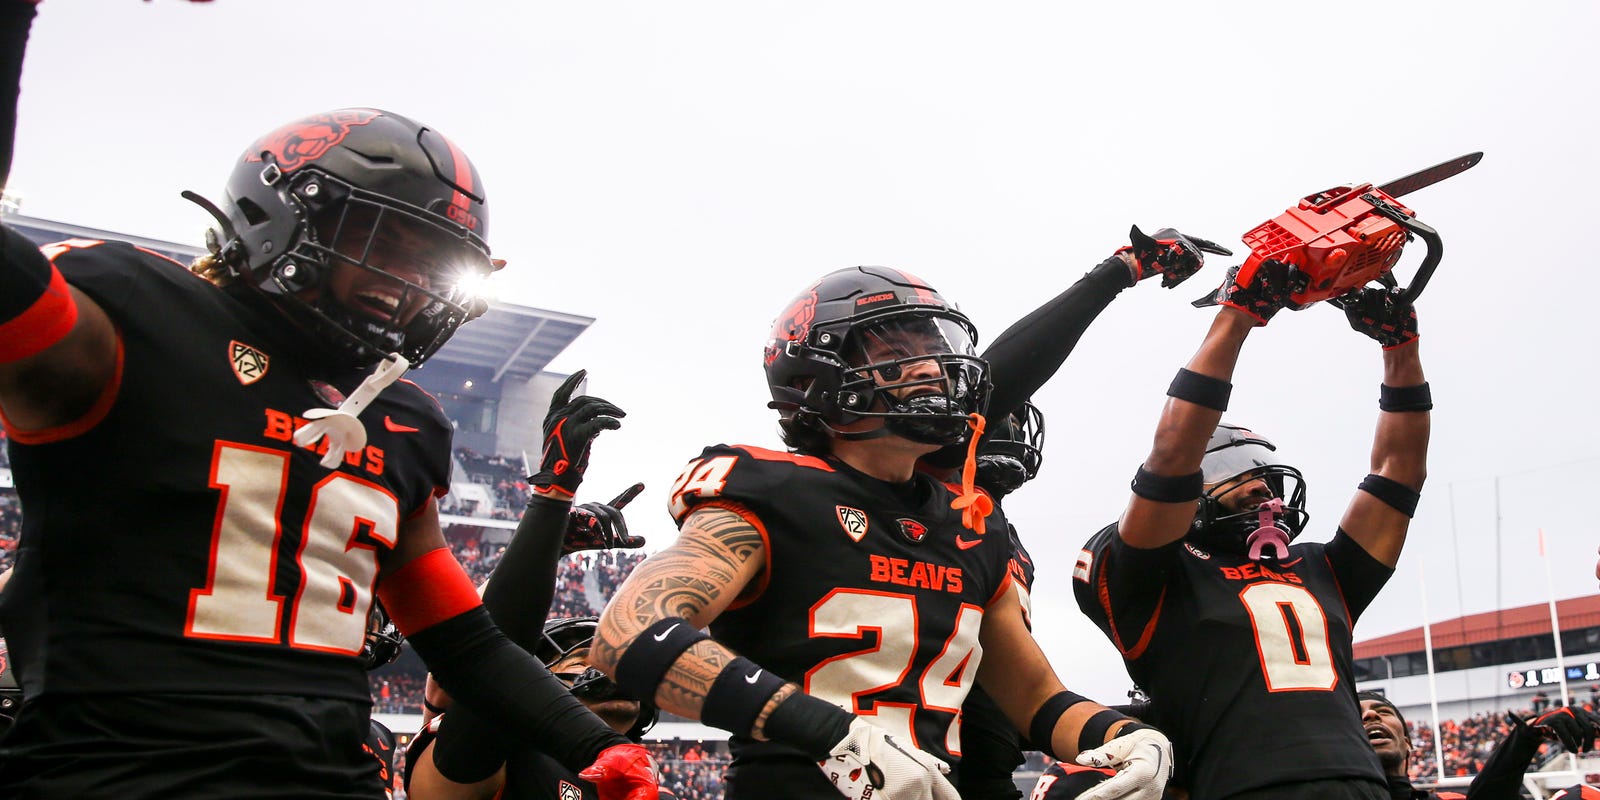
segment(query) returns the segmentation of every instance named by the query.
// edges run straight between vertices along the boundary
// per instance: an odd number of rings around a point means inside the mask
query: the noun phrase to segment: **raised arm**
[[[1244,341],[1253,327],[1264,325],[1283,305],[1287,292],[1288,265],[1270,261],[1263,263],[1247,286],[1236,283],[1237,266],[1218,291],[1219,311],[1200,348],[1174,380],[1160,418],[1150,454],[1138,470],[1133,485],[1133,495],[1119,523],[1119,533],[1124,542],[1138,548],[1157,548],[1181,539],[1190,528],[1203,487],[1200,469],[1207,443],[1225,411],[1231,391],[1231,381]]]
[[[1391,568],[1397,564],[1426,476],[1426,458],[1430,435],[1431,394],[1420,361],[1416,313],[1410,304],[1401,302],[1396,292],[1369,288],[1343,306],[1353,328],[1383,345],[1383,383],[1380,389],[1380,410],[1371,457],[1371,474],[1364,479],[1339,524],[1342,530],[1376,560]]]
[[[87,416],[112,382],[117,360],[117,338],[108,316],[96,302],[67,284],[61,274],[39,248],[15,230],[0,225],[0,408],[12,428],[29,433],[58,427]],[[0,0],[0,189],[4,188],[11,164],[23,54],[36,5],[18,0]]]

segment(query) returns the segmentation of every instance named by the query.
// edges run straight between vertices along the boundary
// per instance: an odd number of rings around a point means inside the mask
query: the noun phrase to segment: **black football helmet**
[[[470,161],[453,143],[433,129],[399,115],[375,109],[349,108],[312,115],[268,133],[244,152],[229,179],[220,209],[197,195],[184,193],[216,216],[221,230],[208,231],[207,244],[237,281],[261,291],[319,343],[328,345],[335,360],[354,366],[372,364],[397,351],[416,366],[433,354],[462,323],[482,314],[488,305],[471,294],[477,283],[495,269],[486,241],[488,219],[482,182]],[[374,298],[368,314],[345,306],[325,291],[314,293],[341,263],[376,273],[401,285],[401,301],[390,309],[391,299]],[[409,242],[427,242],[426,285],[391,274],[379,264],[369,263],[375,242],[403,233]]]
[[[970,320],[920,278],[887,267],[863,266],[834,271],[795,298],[775,323],[763,355],[773,401],[769,406],[793,418],[817,422],[842,438],[872,438],[888,431],[918,442],[943,445],[958,444],[966,438],[969,414],[985,411],[990,390],[988,364],[975,355],[976,331]],[[899,399],[878,381],[897,381],[907,366],[931,360],[939,365],[939,375],[922,380],[898,383],[892,388],[924,387],[907,399]],[[885,428],[863,434],[841,433],[835,426],[871,417],[885,418]]]
[[[1306,484],[1301,471],[1278,461],[1275,444],[1244,427],[1223,423],[1217,427],[1209,441],[1202,462],[1203,479],[1206,487],[1189,537],[1202,547],[1228,552],[1249,552],[1254,544],[1250,538],[1265,527],[1276,527],[1285,534],[1284,545],[1303,532],[1309,520],[1306,504]],[[1236,491],[1247,491],[1259,480],[1273,499],[1281,501],[1281,508],[1231,511],[1222,504],[1222,498]]]
[[[369,671],[396,661],[402,651],[404,638],[398,628],[388,616],[382,604],[374,600],[370,611],[367,631],[360,656],[365,669]]]
[[[635,723],[624,735],[637,742],[656,722],[660,713],[651,701],[634,698],[597,668],[589,667],[579,674],[557,674],[571,683],[571,693],[579,699],[594,702],[614,700],[633,700],[640,705]],[[540,639],[532,654],[549,668],[575,652],[590,648],[598,628],[598,618],[591,616],[547,620]]]
[[[992,422],[989,431],[979,445],[976,461],[976,483],[995,497],[1004,497],[1035,477],[1042,463],[1042,451],[1045,429],[1041,411],[1030,401],[1025,401],[1018,410],[1004,419]]]
[[[23,697],[4,638],[0,636],[0,738],[14,725]]]

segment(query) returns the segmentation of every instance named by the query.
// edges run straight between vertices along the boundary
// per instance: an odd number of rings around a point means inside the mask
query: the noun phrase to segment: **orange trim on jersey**
[[[756,529],[763,541],[763,569],[753,582],[745,587],[738,597],[728,606],[728,611],[741,608],[757,601],[764,593],[769,584],[772,571],[772,546],[768,532],[758,515],[747,507],[734,501],[718,499],[697,504],[690,512],[709,507],[720,508],[738,515]]]
[[[78,307],[64,278],[52,262],[50,266],[50,279],[43,293],[22,313],[0,325],[0,363],[14,362],[34,356],[63,340],[72,330],[78,319]]]
[[[1109,594],[1108,577],[1108,558],[1101,558],[1095,583],[1097,596],[1102,607],[1106,614],[1109,628],[1114,644],[1126,660],[1136,660],[1141,657],[1153,638],[1159,616],[1163,607],[1167,587],[1163,586],[1153,611],[1149,620],[1141,633],[1140,639],[1129,649],[1123,642],[1120,631],[1115,621]]]
[[[52,443],[77,437],[94,428],[108,415],[118,396],[123,375],[125,353],[121,336],[118,332],[115,337],[116,349],[112,374],[93,405],[82,417],[59,426],[32,431],[19,429],[0,411],[0,424],[12,440],[20,444],[33,445]]]
[[[378,588],[378,595],[388,614],[404,635],[413,635],[482,605],[475,586],[449,549],[440,547],[417,557],[382,580]]]
[[[778,451],[747,445],[735,445],[731,448],[740,450],[758,460],[778,462],[789,462],[804,467],[813,468],[829,472],[836,471],[824,459],[813,456],[808,456],[790,452]]]
[[[985,604],[985,609],[991,608],[1004,594],[1013,584],[1017,584],[1022,588],[1008,568],[1005,576],[995,591]]]
[[[1336,590],[1339,596],[1347,625],[1353,630],[1355,623],[1348,606],[1348,602],[1345,598],[1341,582],[1338,577],[1339,573],[1334,568],[1324,551],[1323,555],[1324,561],[1327,565],[1334,579],[1333,582]]]

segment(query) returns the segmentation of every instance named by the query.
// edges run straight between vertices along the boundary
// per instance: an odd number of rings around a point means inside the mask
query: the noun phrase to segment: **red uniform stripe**
[[[441,547],[416,558],[382,580],[378,593],[386,611],[403,634],[411,635],[480,606],[481,601],[472,582],[448,548]]]
[[[903,278],[906,282],[914,287],[918,299],[926,303],[935,304],[940,302],[938,296],[927,288],[927,283],[917,276],[902,270],[890,268]]]
[[[78,319],[78,310],[67,284],[60,272],[52,264],[50,281],[44,293],[22,314],[0,325],[0,363],[18,361],[35,355],[56,344],[69,334]]]
[[[453,173],[452,182],[459,188],[452,197],[452,204],[466,211],[470,210],[471,199],[467,196],[466,192],[476,192],[473,180],[473,170],[471,164],[461,149],[456,146],[454,142],[441,134],[440,136],[450,151],[453,163]]]

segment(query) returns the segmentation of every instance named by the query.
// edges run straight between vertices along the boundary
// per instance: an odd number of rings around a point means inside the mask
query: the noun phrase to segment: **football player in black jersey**
[[[718,444],[691,462],[673,487],[669,509],[681,526],[678,542],[638,566],[605,610],[591,660],[636,696],[652,697],[665,709],[733,732],[734,760],[726,785],[729,798],[817,797],[954,798],[955,790],[942,773],[960,754],[960,708],[977,680],[1041,748],[1122,769],[1098,796],[1158,797],[1170,762],[1163,735],[1064,689],[1028,632],[1008,567],[1012,555],[1004,517],[975,485],[970,454],[959,485],[946,485],[916,469],[920,457],[968,439],[969,429],[979,428],[989,384],[985,362],[972,355],[975,333],[969,321],[922,280],[891,268],[859,267],[831,273],[799,295],[779,318],[765,352],[767,378],[790,451]],[[697,631],[708,624],[715,640]]]
[[[595,800],[596,794],[590,783],[545,754],[530,748],[516,748],[490,776],[468,785],[443,777],[434,761],[432,749],[441,726],[450,722],[452,711],[436,718],[416,736],[408,749],[405,778],[408,797],[412,800],[466,800],[500,798],[509,800]],[[587,707],[619,732],[638,742],[657,717],[655,709],[624,694],[611,680],[588,664],[588,654],[598,620],[594,616],[551,620],[545,624],[542,641],[534,653]],[[675,796],[662,788],[660,797],[669,800]]]
[[[1222,306],[1198,352],[1172,383],[1150,455],[1136,473],[1132,498],[1120,521],[1089,539],[1074,573],[1077,602],[1121,651],[1133,679],[1159,700],[1158,723],[1171,732],[1179,753],[1179,778],[1199,798],[1387,798],[1384,774],[1362,728],[1352,672],[1351,629],[1392,572],[1424,479],[1431,402],[1418,353],[1415,311],[1395,293],[1367,289],[1344,307],[1352,327],[1382,344],[1383,382],[1371,474],[1362,481],[1330,543],[1289,543],[1305,527],[1304,482],[1298,471],[1281,463],[1271,442],[1248,430],[1219,423],[1231,390],[1229,382],[1247,334],[1286,304],[1289,267],[1270,261],[1245,285],[1232,273],[1217,294]]]
[[[371,704],[360,653],[374,594],[446,687],[515,734],[598,780],[606,797],[654,797],[648,754],[590,713],[538,662],[495,629],[464,572],[445,546],[434,499],[449,485],[450,425],[436,403],[412,383],[382,384],[435,352],[459,325],[483,309],[466,285],[492,271],[482,184],[466,155],[435,130],[393,113],[359,107],[315,115],[275,130],[247,149],[232,171],[212,234],[210,255],[194,271],[127,243],[73,239],[41,249],[0,226],[0,410],[24,517],[13,580],[0,598],[0,615],[25,701],[0,750],[0,795],[30,797],[370,797],[375,764],[363,751]],[[0,75],[16,79],[34,5],[0,0]],[[15,130],[15,83],[0,110],[0,129]]]

